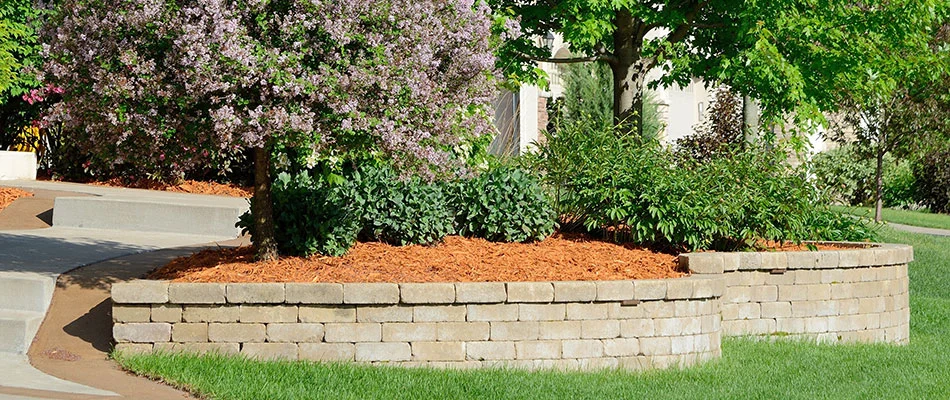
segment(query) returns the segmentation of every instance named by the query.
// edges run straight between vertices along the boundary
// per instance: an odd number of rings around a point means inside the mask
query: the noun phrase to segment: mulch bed
[[[165,191],[183,193],[197,194],[218,195],[234,197],[252,197],[252,192],[251,188],[213,182],[186,180],[176,184],[169,184],[148,180],[126,181],[118,178],[115,178],[105,181],[90,182],[90,184],[104,186],[122,187]]]
[[[14,188],[4,187],[0,187],[0,210],[2,210],[19,198],[24,197],[29,197],[34,195],[29,192],[20,189]]]
[[[686,275],[678,266],[677,257],[630,245],[620,245],[576,235],[557,234],[540,242],[524,244],[516,243],[496,243],[483,240],[451,236],[436,246],[395,246],[379,243],[358,243],[344,257],[284,257],[275,262],[253,262],[253,247],[230,249],[206,250],[187,257],[179,258],[151,273],[147,278],[185,282],[462,282],[517,281],[609,280],[674,278]]]

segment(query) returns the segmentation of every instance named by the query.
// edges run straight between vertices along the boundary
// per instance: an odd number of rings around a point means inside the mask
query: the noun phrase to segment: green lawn
[[[946,214],[936,214],[924,212],[884,208],[882,211],[882,219],[885,221],[914,226],[945,229],[950,229],[950,215]],[[832,208],[840,212],[873,218],[874,212],[872,208],[866,207],[832,206]]]
[[[592,373],[529,372],[505,370],[453,371],[366,367],[341,364],[254,362],[233,358],[170,355],[136,356],[116,354],[117,361],[132,371],[187,388],[202,396],[224,399],[284,399],[307,398],[347,399],[452,399],[456,398],[529,399],[709,398],[724,399],[876,399],[880,398],[911,399],[950,398],[950,238],[905,233],[883,228],[880,233],[882,241],[911,244],[915,247],[916,261],[911,266],[911,344],[907,346],[875,345],[820,345],[786,341],[771,343],[746,339],[724,340],[722,360],[683,370],[650,372],[640,374],[611,371]]]

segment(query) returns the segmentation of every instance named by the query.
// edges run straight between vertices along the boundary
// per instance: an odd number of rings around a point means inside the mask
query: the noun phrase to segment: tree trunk
[[[251,204],[254,221],[254,234],[252,239],[256,247],[256,259],[260,261],[269,261],[276,260],[278,256],[273,213],[273,204],[271,198],[271,183],[269,146],[265,145],[253,150],[254,156],[255,182],[253,198]]]
[[[878,151],[876,156],[875,187],[875,221],[879,223],[882,221],[883,195],[883,165],[884,151]]]
[[[635,29],[636,22],[628,10],[619,10],[615,18],[614,47],[615,62],[611,63],[613,78],[614,103],[613,108],[615,123],[630,131],[642,134],[643,120],[643,88],[646,70],[644,61],[641,57],[642,41]]]
[[[745,95],[742,98],[742,107],[743,129],[744,142],[743,146],[754,142],[758,133],[760,112],[758,105],[754,99],[751,96]]]

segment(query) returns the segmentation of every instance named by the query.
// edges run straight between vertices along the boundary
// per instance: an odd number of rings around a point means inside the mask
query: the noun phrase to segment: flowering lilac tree
[[[341,1],[293,0],[124,0],[118,1],[66,0],[60,4],[60,14],[45,33],[45,80],[67,90],[53,116],[63,121],[100,164],[157,167],[165,174],[177,174],[204,163],[212,153],[231,152],[247,147],[255,149],[255,190],[254,209],[259,259],[276,258],[270,207],[270,148],[277,144],[296,147],[312,160],[345,158],[354,153],[390,159],[399,168],[429,175],[450,170],[461,163],[450,155],[462,136],[480,136],[490,129],[486,108],[492,97],[493,58],[489,44],[491,23],[487,6],[467,0],[363,0]]]

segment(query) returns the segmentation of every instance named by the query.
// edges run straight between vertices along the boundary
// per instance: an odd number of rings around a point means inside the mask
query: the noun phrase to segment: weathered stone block
[[[818,267],[820,256],[818,251],[796,251],[794,252],[786,252],[787,264],[788,268],[793,269],[810,269]]]
[[[566,340],[562,342],[562,353],[564,358],[585,358],[602,357],[604,354],[604,348],[603,343],[599,340]]]
[[[655,335],[655,324],[653,319],[649,318],[640,319],[624,320],[620,322],[621,337],[630,338],[650,337]]]
[[[761,318],[786,318],[791,317],[791,302],[766,302],[761,304]]]
[[[267,341],[276,343],[285,342],[318,342],[322,341],[324,334],[324,325],[316,323],[269,323],[266,328]]]
[[[320,306],[308,306],[300,305],[298,312],[298,317],[300,322],[320,323],[337,322],[356,322],[356,308],[352,307]]]
[[[171,283],[168,288],[168,295],[169,302],[177,304],[224,304],[226,301],[226,290],[224,284],[210,283]]]
[[[519,304],[519,320],[524,321],[553,321],[564,320],[566,315],[566,308],[564,304]]]
[[[554,302],[587,302],[594,301],[597,297],[597,287],[595,282],[583,281],[560,281],[553,282],[554,292]]]
[[[401,302],[408,304],[450,304],[454,302],[456,298],[455,291],[455,285],[452,283],[408,283],[404,284],[400,284]]]
[[[115,304],[125,304],[129,303],[142,304],[152,304],[165,303],[169,301],[169,291],[168,293],[169,282],[165,281],[137,280],[129,282],[121,282],[113,283],[111,289],[111,296]]]
[[[264,324],[242,323],[211,323],[208,327],[209,340],[212,342],[227,342],[238,343],[261,342],[265,341],[266,337],[266,329]]]
[[[149,343],[117,343],[114,348],[116,352],[127,354],[150,354],[153,350],[153,344]]]
[[[437,340],[442,341],[467,341],[488,340],[491,334],[491,330],[490,323],[486,322],[446,322],[437,324]]]
[[[251,303],[258,304],[281,303],[285,300],[284,283],[231,283],[226,285],[226,295],[228,303]]]
[[[692,336],[676,336],[670,338],[671,346],[671,354],[678,355],[686,354],[694,352],[695,348],[695,338]]]
[[[377,323],[327,323],[325,326],[325,335],[324,340],[327,342],[377,342],[381,341],[381,324]]]
[[[714,298],[721,297],[725,291],[726,285],[725,279],[721,277],[714,277],[716,278],[698,276],[691,278],[694,284],[692,297],[705,299],[708,298]]]
[[[539,337],[539,323],[535,321],[521,321],[517,322],[490,322],[490,337],[492,341],[515,340],[537,340]]]
[[[180,305],[162,304],[156,304],[151,306],[151,318],[152,322],[165,322],[176,323],[182,321],[182,308]]]
[[[506,284],[508,293],[507,301],[512,303],[551,302],[554,300],[554,288],[552,282],[512,282]]]
[[[128,323],[124,324],[115,324],[113,327],[113,336],[116,342],[123,343],[123,342],[142,343],[169,342],[171,335],[171,324],[165,323]]]
[[[615,338],[620,336],[620,320],[582,320],[581,323],[581,338],[586,339],[600,339]]]
[[[342,304],[344,295],[343,285],[338,283],[286,283],[284,288],[286,302],[290,304]]]
[[[240,312],[239,306],[224,305],[220,306],[191,306],[187,305],[183,307],[183,313],[182,317],[184,322],[236,322],[239,320]]]
[[[251,359],[268,360],[298,360],[298,346],[294,343],[246,343],[242,345],[241,354]]]
[[[674,300],[677,299],[687,299],[692,297],[693,291],[693,280],[686,278],[679,278],[677,279],[669,279],[667,282],[666,298]]]
[[[196,354],[205,354],[207,353],[225,355],[235,355],[240,353],[241,343],[156,343],[154,350],[158,351],[178,353],[182,352]]]
[[[353,361],[355,358],[355,345],[352,343],[298,343],[298,358],[302,360],[323,361]]]
[[[140,305],[118,304],[114,304],[112,310],[113,321],[118,323],[145,322],[150,322],[151,309],[151,305]]]
[[[439,305],[437,306],[417,306],[413,307],[413,321],[420,322],[454,322],[466,320],[467,310],[465,305]]]
[[[610,313],[611,303],[568,303],[566,306],[566,318],[569,320],[579,320],[606,319]]]
[[[633,282],[634,284],[634,292],[637,300],[653,300],[664,299],[666,296],[667,284],[667,280],[637,280]]]
[[[634,287],[633,281],[598,281],[594,282],[596,290],[596,301],[616,301],[631,300],[635,298]]]
[[[561,356],[561,341],[551,340],[553,341],[530,341],[516,342],[515,345],[517,359],[559,359]]]
[[[466,350],[467,358],[471,360],[513,360],[516,356],[516,351],[514,342],[508,341],[485,341],[483,342],[472,342],[466,343]]]
[[[539,338],[543,340],[548,339],[580,339],[581,335],[581,321],[542,321],[539,325]]]
[[[698,274],[720,274],[724,272],[724,260],[722,254],[718,253],[693,253],[680,255],[680,265],[686,266],[691,273]]]
[[[622,357],[635,356],[639,354],[639,340],[636,338],[617,338],[613,339],[608,339],[603,341],[604,347],[604,352],[606,356],[615,357]]]
[[[437,323],[386,323],[382,325],[382,341],[387,342],[404,342],[427,341],[433,341],[437,340]]]
[[[209,341],[209,331],[207,323],[177,323],[172,325],[172,341],[181,343],[192,342],[205,343]]]
[[[672,354],[671,341],[669,337],[647,337],[639,339],[640,351],[644,356],[657,356],[668,355]]]
[[[390,362],[399,361],[406,361],[410,360],[412,355],[411,348],[409,343],[356,343],[356,349],[355,360],[359,362],[373,362],[386,361]]]
[[[420,361],[464,361],[466,358],[465,344],[462,342],[411,342],[412,359]]]
[[[783,269],[788,268],[788,260],[786,252],[760,252],[761,257],[762,261],[762,268],[767,269]]]
[[[519,304],[474,304],[467,306],[467,317],[468,321],[517,321],[519,316]]]
[[[741,252],[743,253],[738,253],[740,261],[739,270],[757,270],[765,268],[771,268],[768,266],[763,266],[762,253],[758,252]]]
[[[507,291],[504,283],[500,282],[472,282],[470,283],[456,283],[456,301],[459,303],[501,303],[507,301]]]
[[[400,297],[399,288],[398,284],[392,283],[343,283],[344,297],[344,304],[398,304]]]
[[[772,285],[762,285],[758,286],[752,287],[751,294],[751,301],[756,302],[768,302],[777,301],[778,295],[778,286]]]
[[[413,319],[413,307],[409,306],[384,306],[380,307],[374,306],[362,306],[357,308],[357,322],[411,322]]]
[[[282,323],[292,323],[298,321],[298,307],[295,305],[245,305],[240,305],[240,315],[239,320],[242,322]]]

